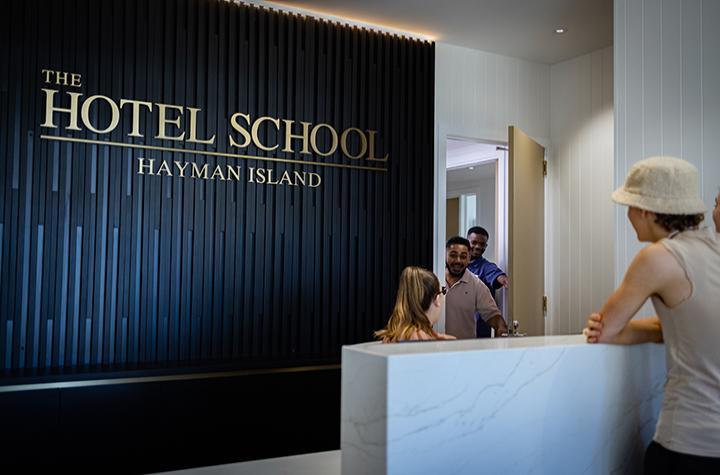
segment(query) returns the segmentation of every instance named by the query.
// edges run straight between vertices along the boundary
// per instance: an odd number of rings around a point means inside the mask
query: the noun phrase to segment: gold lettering
[[[309,172],[308,174],[310,178],[309,188],[310,187],[315,188],[321,185],[321,178],[319,174],[313,172]]]
[[[196,163],[192,163],[192,172],[191,177],[194,178],[198,178],[207,179],[208,177],[208,164],[203,165],[203,167],[199,169]]]
[[[311,146],[315,153],[322,156],[328,156],[333,154],[337,150],[338,142],[338,138],[337,133],[329,124],[321,123],[312,128],[310,138]],[[322,152],[318,149],[317,142],[317,132],[322,128],[327,128],[330,132],[332,140],[332,145],[328,152]]]
[[[359,159],[366,153],[367,149],[367,140],[362,130],[357,128],[351,127],[343,131],[340,142],[342,151],[344,155],[351,159]],[[347,142],[347,136],[352,132],[356,132],[360,139],[360,152],[356,155],[352,155],[349,150]]]
[[[300,183],[304,186],[306,185],[305,180],[305,176],[306,172],[302,172],[294,171],[295,182],[296,186],[299,182]]]
[[[288,171],[284,171],[281,178],[279,182],[279,184],[287,184],[293,186],[297,186],[296,184],[291,181]]]
[[[53,118],[53,114],[57,112],[67,113],[71,115],[67,129],[70,130],[78,131],[82,130],[78,127],[78,116],[77,111],[79,98],[83,94],[70,92],[67,93],[71,99],[69,108],[62,108],[54,106],[54,97],[58,90],[42,89],[46,94],[45,121],[40,126],[50,128],[58,128],[54,125]]]
[[[219,176],[222,181],[226,181],[226,179],[222,172],[221,167],[218,165],[216,165],[212,175],[211,175],[210,179],[213,181],[218,174]]]
[[[131,131],[127,136],[134,137],[143,137],[139,130],[140,124],[140,107],[142,106],[146,107],[150,113],[152,110],[152,103],[144,101],[132,100],[120,99],[120,108],[124,107],[127,103],[132,105],[132,126]]]
[[[374,161],[386,162],[389,158],[389,154],[386,154],[384,158],[379,158],[375,157],[375,136],[377,133],[377,131],[367,130],[369,137],[368,142],[369,140],[369,153],[367,159],[365,160]]]
[[[261,143],[258,134],[259,128],[262,123],[266,121],[272,122],[279,131],[280,123],[279,119],[273,118],[268,116],[264,116],[259,118],[253,123],[251,131],[253,141],[256,146],[260,149],[267,151],[271,151],[276,149],[280,146],[276,144],[274,147],[268,147]]]
[[[165,132],[167,124],[173,125],[179,129],[181,128],[181,121],[183,110],[180,106],[157,103],[155,104],[158,108],[158,135],[154,138],[164,140],[176,140],[181,141],[184,139],[185,133],[184,131],[180,136],[169,136],[165,135]],[[172,119],[167,118],[166,113],[167,109],[173,109],[179,112],[179,114],[176,118]]]
[[[276,180],[273,181],[274,170],[272,169],[266,169],[267,175],[268,175],[268,179],[267,183],[270,184],[274,185],[278,184],[278,181]]]
[[[156,173],[158,176],[162,175],[163,170],[167,176],[173,176],[167,163],[167,161],[162,161],[162,163],[158,169]]]
[[[250,183],[254,183],[255,169],[254,167],[249,167],[249,178],[248,182]]]
[[[188,162],[183,163],[178,161],[175,161],[174,164],[176,168],[180,171],[180,175],[179,176],[183,178],[185,177],[184,172],[188,165]]]
[[[56,71],[55,73],[56,81],[55,81],[57,85],[62,85],[67,86],[68,84],[68,80],[67,82],[68,77],[68,73],[64,72]]]
[[[228,175],[227,179],[230,180],[232,175],[236,181],[240,181],[241,170],[241,166],[232,166],[228,165],[227,167],[227,171]]]
[[[294,122],[293,120],[283,119],[285,126],[285,147],[281,150],[284,152],[294,152],[291,145],[293,139],[302,139],[302,148],[300,153],[305,154],[310,154],[308,147],[308,134],[311,123],[307,122],[300,122],[303,130],[301,135],[292,134],[292,126]]]
[[[77,73],[70,73],[46,69],[42,69],[41,73],[44,77],[44,83],[50,84],[52,80],[51,78],[54,76],[56,85],[70,86],[75,87],[81,87],[81,75]],[[70,74],[70,82],[68,85],[68,74]]]
[[[108,97],[100,95],[94,95],[86,99],[83,104],[81,110],[81,114],[84,125],[90,130],[96,133],[101,134],[107,133],[115,129],[119,122],[119,109],[113,100]],[[101,130],[94,127],[90,119],[89,110],[93,102],[98,99],[102,99],[110,105],[111,113],[111,119],[107,128]]]
[[[213,144],[215,140],[215,133],[210,139],[202,140],[197,139],[197,114],[200,109],[189,107],[186,108],[190,111],[189,122],[190,132],[189,137],[186,141],[190,142],[204,144]]]
[[[238,123],[237,118],[240,117],[244,118],[249,125],[250,123],[250,118],[249,114],[245,114],[239,112],[232,115],[230,119],[231,127],[238,132],[244,137],[245,141],[241,144],[237,142],[233,139],[232,135],[228,135],[229,141],[231,146],[243,148],[248,146],[252,140],[250,133]]]
[[[145,173],[142,169],[147,168],[148,170],[147,174],[152,175],[154,175],[153,168],[154,159],[147,159],[142,157],[138,157],[139,166],[138,167],[138,174],[144,175]],[[143,164],[146,160],[150,163],[147,165]]]

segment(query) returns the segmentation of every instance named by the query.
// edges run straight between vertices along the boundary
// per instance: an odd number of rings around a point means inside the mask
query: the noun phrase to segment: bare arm
[[[654,244],[643,249],[635,258],[628,269],[623,281],[602,307],[600,311],[601,330],[595,341],[622,344],[629,344],[662,341],[662,329],[657,316],[639,320],[631,321],[632,317],[649,297],[662,291],[675,276],[674,259],[662,245]],[[592,315],[588,322],[589,326]]]
[[[653,316],[637,320],[630,320],[627,324],[615,337],[611,342],[617,344],[629,344],[649,342],[654,342],[659,343],[663,341],[661,322],[657,316]],[[603,328],[602,315],[595,313],[588,318],[587,327],[582,331],[589,343],[597,343]]]

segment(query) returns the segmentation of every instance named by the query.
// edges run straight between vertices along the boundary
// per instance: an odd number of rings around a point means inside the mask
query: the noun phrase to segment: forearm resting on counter
[[[662,328],[659,318],[655,316],[645,318],[636,320],[630,320],[619,332],[614,334],[606,331],[601,332],[598,342],[620,344],[636,344],[653,342],[658,343],[663,342]]]

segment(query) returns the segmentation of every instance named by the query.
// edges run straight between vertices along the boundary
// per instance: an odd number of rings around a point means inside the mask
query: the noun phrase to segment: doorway
[[[483,256],[503,269],[507,268],[507,165],[508,148],[506,143],[495,142],[448,137],[446,144],[446,224],[446,239],[458,235],[465,238],[470,227],[479,226],[487,230],[489,236],[488,247]],[[507,296],[505,289],[499,289],[494,296],[506,321]]]

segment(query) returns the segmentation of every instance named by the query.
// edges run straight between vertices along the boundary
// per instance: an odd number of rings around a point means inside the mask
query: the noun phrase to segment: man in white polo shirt
[[[445,314],[446,323],[445,328],[446,333],[459,339],[476,338],[476,326],[475,315],[477,311],[481,318],[494,329],[497,336],[508,333],[507,327],[495,302],[486,286],[481,282],[479,278],[467,269],[470,259],[470,242],[459,235],[448,240],[446,246],[446,266],[445,277],[447,288]]]

